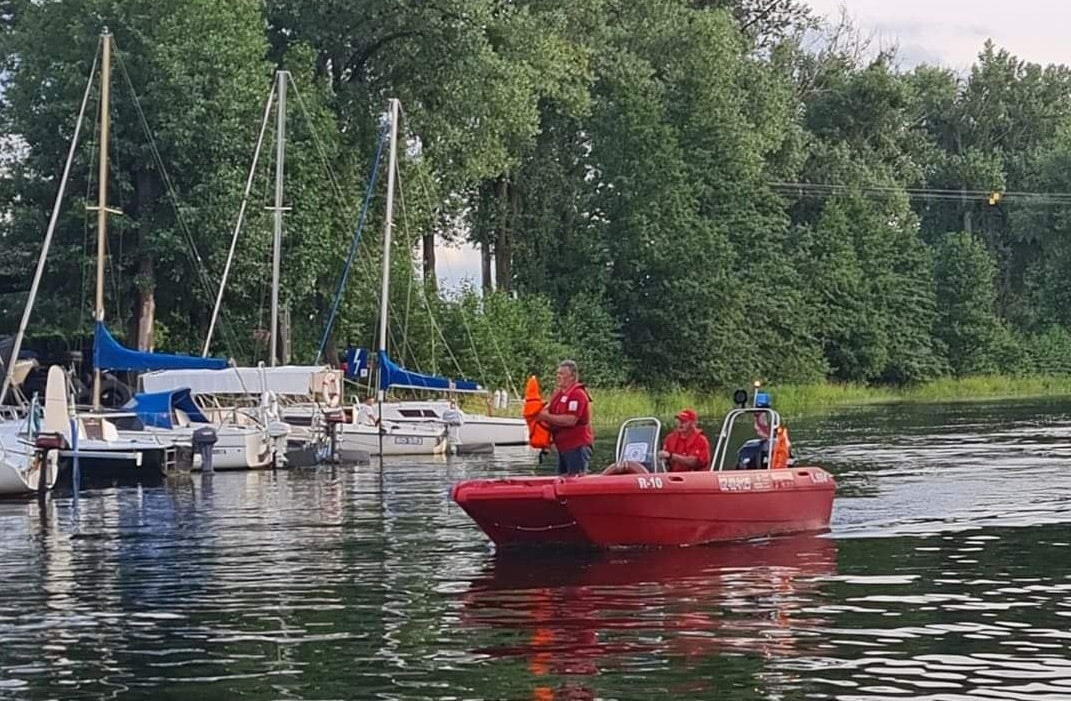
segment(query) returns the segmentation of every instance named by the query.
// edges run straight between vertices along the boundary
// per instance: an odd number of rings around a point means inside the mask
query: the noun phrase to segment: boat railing
[[[727,414],[722,425],[712,459],[710,470],[715,471],[722,471],[726,469],[725,464],[731,445],[733,430],[738,419],[744,416],[754,417],[755,420],[760,416],[765,415],[768,435],[762,447],[762,469],[768,469],[774,442],[770,438],[777,435],[777,430],[781,424],[779,413],[767,407],[748,407],[734,409]]]

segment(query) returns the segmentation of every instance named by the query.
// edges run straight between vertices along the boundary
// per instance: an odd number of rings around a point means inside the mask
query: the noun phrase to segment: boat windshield
[[[631,419],[622,424],[619,432],[615,457],[616,464],[623,464],[628,461],[642,464],[649,472],[664,471],[663,467],[659,466],[656,456],[659,446],[659,439],[661,424],[656,418],[649,417]]]

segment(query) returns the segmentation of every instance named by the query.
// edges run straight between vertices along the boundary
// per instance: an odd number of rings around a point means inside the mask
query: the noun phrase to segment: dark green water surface
[[[385,466],[194,476],[159,487],[103,490],[38,502],[0,504],[0,699],[636,699],[1071,700],[1071,498],[1071,400],[873,407],[792,424],[793,441],[803,456],[837,475],[838,493],[831,534],[704,548],[585,555],[497,556],[485,537],[448,498],[449,486],[462,478],[537,472],[533,455],[523,449],[500,449],[495,456],[388,462]],[[602,462],[614,438],[600,438]]]

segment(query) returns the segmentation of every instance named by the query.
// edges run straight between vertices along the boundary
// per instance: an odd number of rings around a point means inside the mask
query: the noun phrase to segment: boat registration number
[[[394,443],[397,445],[423,445],[423,438],[410,436],[394,436]]]
[[[661,489],[664,487],[664,483],[661,477],[654,476],[656,477],[637,477],[637,483],[640,489]]]

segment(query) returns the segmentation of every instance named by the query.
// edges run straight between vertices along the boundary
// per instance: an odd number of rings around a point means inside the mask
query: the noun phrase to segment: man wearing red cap
[[[666,461],[668,471],[675,472],[706,470],[710,468],[710,448],[708,440],[697,426],[698,417],[695,411],[689,408],[683,410],[676,415],[677,428],[666,436],[663,445],[663,450],[659,452],[658,457]]]

